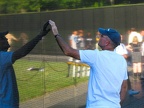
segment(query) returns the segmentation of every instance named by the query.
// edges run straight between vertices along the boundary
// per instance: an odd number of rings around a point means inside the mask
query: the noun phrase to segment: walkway
[[[132,88],[135,90],[139,90],[140,92],[140,94],[134,96],[130,96],[127,94],[126,98],[122,106],[122,108],[144,108],[144,80],[138,80],[140,79],[134,80],[132,72],[132,68],[130,67],[128,68],[129,72]],[[68,100],[61,102],[50,107],[46,107],[49,108],[85,108],[85,103],[86,93],[83,94],[74,98],[72,98]]]

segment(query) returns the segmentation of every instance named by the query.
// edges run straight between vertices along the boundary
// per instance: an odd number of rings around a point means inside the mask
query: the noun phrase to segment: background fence
[[[109,28],[113,28],[118,29],[118,30],[121,34],[125,35],[125,39],[127,40],[126,32],[132,27],[136,28],[139,31],[143,29],[144,27],[143,23],[144,15],[144,6],[142,5],[133,5],[131,6],[110,7],[104,8],[97,8],[78,10],[73,10],[59,11],[51,12],[35,13],[6,15],[1,15],[0,18],[0,29],[1,31],[8,30],[17,37],[19,37],[22,32],[26,33],[29,37],[29,39],[30,39],[38,34],[42,26],[47,20],[51,19],[55,21],[58,27],[60,33],[67,41],[69,36],[73,30],[77,30],[82,29],[87,33],[87,32],[91,32],[94,39],[95,39],[95,33],[99,27]],[[46,54],[54,54],[55,50],[57,50],[57,54],[62,54],[62,53],[59,49],[55,43],[55,41],[51,35],[51,33],[45,38],[44,43],[45,48],[46,46]],[[19,46],[19,44],[15,42],[15,47]],[[41,45],[40,44],[37,49],[41,49]],[[33,53],[40,53],[34,50],[33,50]],[[50,47],[53,46],[55,47]]]

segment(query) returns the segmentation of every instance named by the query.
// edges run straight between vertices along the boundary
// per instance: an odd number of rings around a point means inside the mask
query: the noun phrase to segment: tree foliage
[[[72,9],[88,7],[103,6],[108,5],[112,5],[112,1],[114,5],[115,4],[130,3],[134,4],[132,3],[141,3],[144,1],[142,0],[0,0],[0,13],[3,14],[14,13],[31,12],[36,12],[52,10],[63,9]]]

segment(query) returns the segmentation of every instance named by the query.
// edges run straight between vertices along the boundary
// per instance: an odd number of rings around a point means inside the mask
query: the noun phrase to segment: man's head
[[[103,41],[102,36],[105,37],[107,43],[108,39],[109,40],[111,41],[112,44],[113,42],[114,48],[120,44],[121,40],[121,38],[119,32],[114,29],[110,28],[106,29],[100,28],[97,30],[100,32],[101,36],[100,40],[102,39]],[[103,43],[99,43],[100,47],[106,47],[104,46],[108,45],[108,43],[104,44],[103,46]],[[100,41],[100,42],[101,42],[102,41]]]
[[[8,33],[8,31],[4,31],[6,32],[0,32],[0,51],[7,51],[10,46],[8,43],[7,38],[5,37]]]

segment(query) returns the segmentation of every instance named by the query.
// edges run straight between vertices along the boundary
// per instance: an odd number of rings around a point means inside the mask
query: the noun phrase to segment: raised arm
[[[80,59],[79,50],[74,49],[67,44],[64,40],[59,33],[56,25],[54,24],[56,23],[51,20],[49,20],[49,24],[51,25],[52,29],[52,31],[54,35],[59,46],[63,52],[66,56],[70,56],[76,59]]]
[[[13,64],[16,60],[21,58],[27,55],[36,45],[42,38],[44,36],[50,31],[50,28],[48,29],[49,22],[46,22],[43,27],[40,33],[34,38],[29,42],[14,52],[12,58],[12,60]]]

